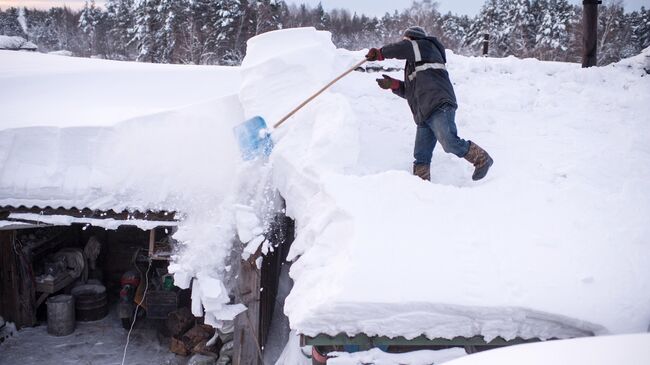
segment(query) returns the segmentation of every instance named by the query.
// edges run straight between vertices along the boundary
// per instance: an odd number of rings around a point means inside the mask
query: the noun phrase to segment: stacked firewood
[[[182,308],[170,314],[167,320],[167,328],[171,335],[171,351],[179,355],[186,356],[193,354],[199,354],[216,357],[217,359],[221,345],[220,341],[210,341],[215,335],[215,329],[208,325],[197,323],[196,319],[188,308]]]

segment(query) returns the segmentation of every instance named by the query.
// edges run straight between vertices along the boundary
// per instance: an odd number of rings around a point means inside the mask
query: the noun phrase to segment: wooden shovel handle
[[[303,102],[284,117],[276,123],[273,127],[274,128],[278,127],[306,105],[329,88],[334,84],[347,75],[366,62],[368,61],[365,59],[359,62],[346,71],[342,74],[333,80],[313,95]]]

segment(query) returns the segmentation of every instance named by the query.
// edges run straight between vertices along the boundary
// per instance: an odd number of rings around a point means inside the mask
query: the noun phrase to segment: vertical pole
[[[489,49],[489,37],[490,37],[488,33],[486,33],[484,34],[483,47],[483,56],[487,57]]]
[[[155,253],[155,228],[149,231],[149,243],[148,254],[149,258],[153,258]]]
[[[596,66],[597,62],[597,39],[598,17],[598,5],[603,2],[599,0],[583,0],[583,46],[582,67],[584,68]]]

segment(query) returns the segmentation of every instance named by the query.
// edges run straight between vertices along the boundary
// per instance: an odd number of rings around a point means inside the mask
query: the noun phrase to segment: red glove
[[[379,86],[383,89],[390,89],[392,90],[399,89],[400,85],[400,81],[396,79],[394,79],[384,74],[382,79],[376,79],[377,82]]]
[[[369,61],[382,61],[385,59],[381,52],[381,50],[376,48],[371,48],[365,57]]]

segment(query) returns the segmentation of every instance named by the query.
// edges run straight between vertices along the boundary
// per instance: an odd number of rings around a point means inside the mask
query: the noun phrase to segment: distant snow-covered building
[[[31,51],[35,51],[39,48],[35,44],[21,37],[17,36],[12,36],[0,35],[0,50],[16,50]]]

